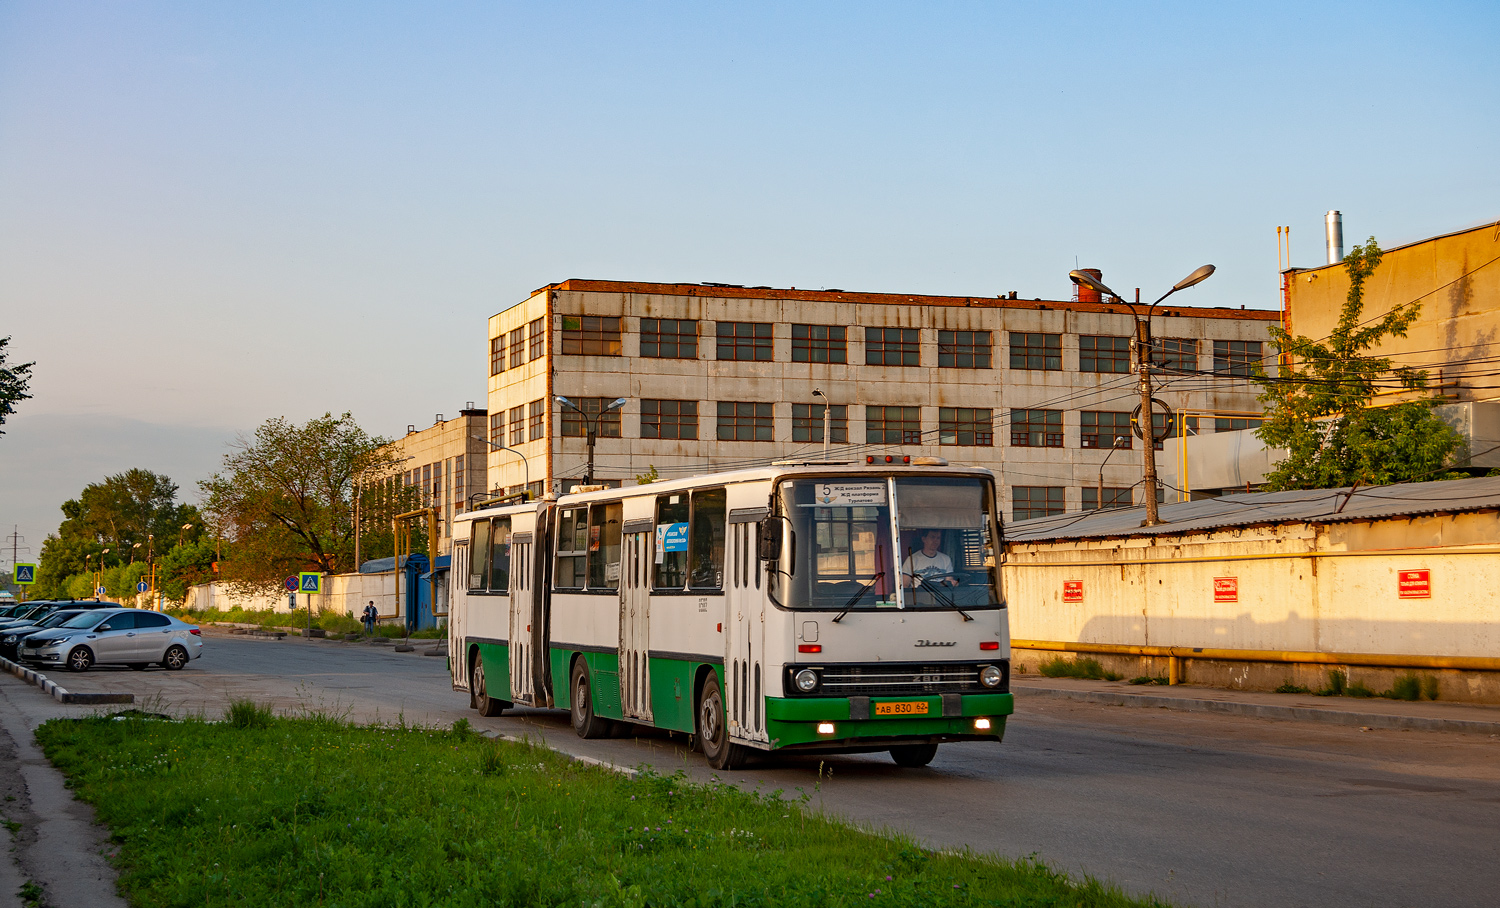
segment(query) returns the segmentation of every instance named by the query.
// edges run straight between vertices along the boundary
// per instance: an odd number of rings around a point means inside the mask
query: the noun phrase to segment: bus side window
[[[510,537],[511,519],[506,517],[494,519],[491,535],[491,562],[489,589],[493,592],[509,593],[510,555]]]
[[[686,570],[688,562],[688,530],[690,518],[689,496],[687,492],[658,496],[657,501],[656,530],[657,534],[653,550],[654,572],[654,588],[665,590],[683,590],[686,586]]]
[[[727,499],[723,488],[695,492],[692,496],[692,518],[690,532],[690,589],[720,589],[724,586],[725,542]]]
[[[618,589],[620,575],[621,535],[623,503],[616,502],[592,505],[589,527],[588,588],[593,589]]]
[[[557,542],[557,553],[554,586],[559,589],[580,589],[584,586],[588,536],[588,512],[586,508],[577,508],[563,511],[560,518]]]
[[[471,558],[469,568],[468,589],[478,591],[486,589],[488,585],[487,570],[487,557],[490,550],[490,520],[474,520],[471,524],[470,550]]]

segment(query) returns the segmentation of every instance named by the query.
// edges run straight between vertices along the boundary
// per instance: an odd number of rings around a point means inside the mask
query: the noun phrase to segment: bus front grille
[[[937,695],[947,693],[996,693],[1008,691],[1009,664],[1007,659],[980,663],[902,664],[883,663],[812,666],[799,665],[787,667],[785,689],[788,696],[850,696]],[[819,674],[819,684],[812,692],[802,693],[794,682],[795,673],[809,667]],[[996,665],[1003,673],[1002,684],[993,688],[984,687],[979,680],[980,669],[987,665]]]

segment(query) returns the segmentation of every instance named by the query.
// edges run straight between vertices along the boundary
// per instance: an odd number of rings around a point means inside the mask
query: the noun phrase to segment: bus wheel
[[[505,708],[512,706],[509,702],[490,697],[487,692],[482,664],[482,660],[476,659],[471,675],[471,697],[474,702],[474,706],[482,717],[497,717],[502,715]]]
[[[733,770],[744,763],[744,748],[729,741],[728,728],[720,683],[716,674],[710,673],[705,681],[700,695],[697,712],[697,733],[701,747],[707,761],[712,768],[722,770]]]
[[[894,761],[898,766],[910,768],[922,767],[928,765],[934,758],[938,748],[938,743],[905,745],[891,748],[890,753]]]
[[[590,676],[586,665],[581,658],[575,662],[572,672],[571,693],[571,719],[575,731],[580,738],[591,739],[608,737],[611,732],[611,722],[596,715],[593,707]]]

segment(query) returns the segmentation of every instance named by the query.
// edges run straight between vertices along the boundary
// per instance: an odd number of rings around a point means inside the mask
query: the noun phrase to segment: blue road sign
[[[102,584],[95,589],[96,597],[103,597],[106,593],[106,589]]]
[[[136,586],[137,592],[142,593],[147,592],[149,586],[146,581],[143,580],[138,582]]]
[[[33,563],[16,563],[14,566],[14,575],[13,582],[19,585],[29,585],[35,583],[35,577],[36,565]]]
[[[321,593],[321,574],[316,572],[303,572],[299,574],[300,582],[298,591],[305,593]]]

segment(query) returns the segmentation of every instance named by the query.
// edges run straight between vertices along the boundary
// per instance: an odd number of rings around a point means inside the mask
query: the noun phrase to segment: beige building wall
[[[1500,400],[1500,383],[1493,378],[1495,356],[1500,353],[1500,223],[1494,223],[1401,246],[1386,251],[1378,268],[1366,282],[1365,319],[1376,318],[1395,307],[1419,300],[1423,310],[1404,338],[1391,338],[1371,352],[1392,358],[1397,364],[1428,370],[1432,385],[1457,401]],[[1286,271],[1289,331],[1321,341],[1335,328],[1350,285],[1343,264]]]
[[[407,434],[392,444],[404,462],[397,468],[403,484],[417,489],[419,507],[441,506],[438,554],[447,554],[451,545],[451,530],[453,517],[470,509],[472,502],[487,497],[487,416],[486,409],[463,409],[456,418],[434,420],[434,424],[422,430],[410,425]]]
[[[1083,508],[1084,487],[1095,488],[1109,449],[1082,448],[1081,411],[1130,412],[1139,401],[1134,374],[1081,372],[1080,336],[1129,337],[1134,317],[1120,304],[1065,301],[989,299],[572,280],[542,288],[522,303],[489,319],[491,344],[504,337],[504,369],[491,371],[489,409],[493,415],[539,404],[546,411],[542,437],[533,439],[529,423],[524,442],[514,446],[529,460],[529,480],[554,491],[585,473],[586,439],[562,436],[561,409],[553,397],[627,399],[621,415],[622,437],[597,440],[596,478],[627,484],[653,467],[665,478],[791,459],[822,459],[821,433],[807,441],[793,440],[793,404],[822,404],[811,392],[821,389],[833,406],[846,406],[849,443],[832,445],[833,460],[862,460],[866,454],[932,456],[995,469],[1005,485],[1004,513],[1011,515],[1015,487],[1062,487],[1066,511]],[[1171,306],[1152,320],[1155,336],[1198,340],[1197,369],[1214,369],[1213,340],[1265,342],[1278,313]],[[1253,386],[1242,379],[1164,378],[1157,396],[1172,406],[1203,415],[1203,430],[1211,431],[1212,414],[1258,414]],[[564,355],[560,349],[565,317],[618,317],[622,319],[621,355]],[[697,320],[697,358],[664,359],[639,356],[641,319]],[[643,400],[690,400],[698,402],[698,437],[690,441],[642,438]],[[771,322],[773,356],[769,362],[719,361],[715,353],[720,322]],[[772,441],[719,441],[718,402],[759,402],[772,404]],[[848,330],[846,364],[792,362],[793,324],[844,326]],[[919,366],[866,365],[865,328],[915,328],[919,335]],[[866,406],[918,407],[921,442],[904,444],[866,444]],[[1009,422],[1012,409],[1063,410],[1061,447],[1012,446]],[[1009,368],[1010,332],[1060,334],[1062,370],[1054,371]],[[939,367],[939,331],[990,331],[990,369]],[[994,425],[992,445],[941,444],[940,417],[944,407],[990,409]],[[1105,487],[1130,487],[1142,478],[1140,442],[1131,450],[1116,451],[1102,470]],[[509,451],[490,453],[490,485],[514,489],[528,480],[521,459]],[[527,354],[513,367],[511,331],[526,330]],[[543,355],[530,359],[530,324],[545,327]]]

